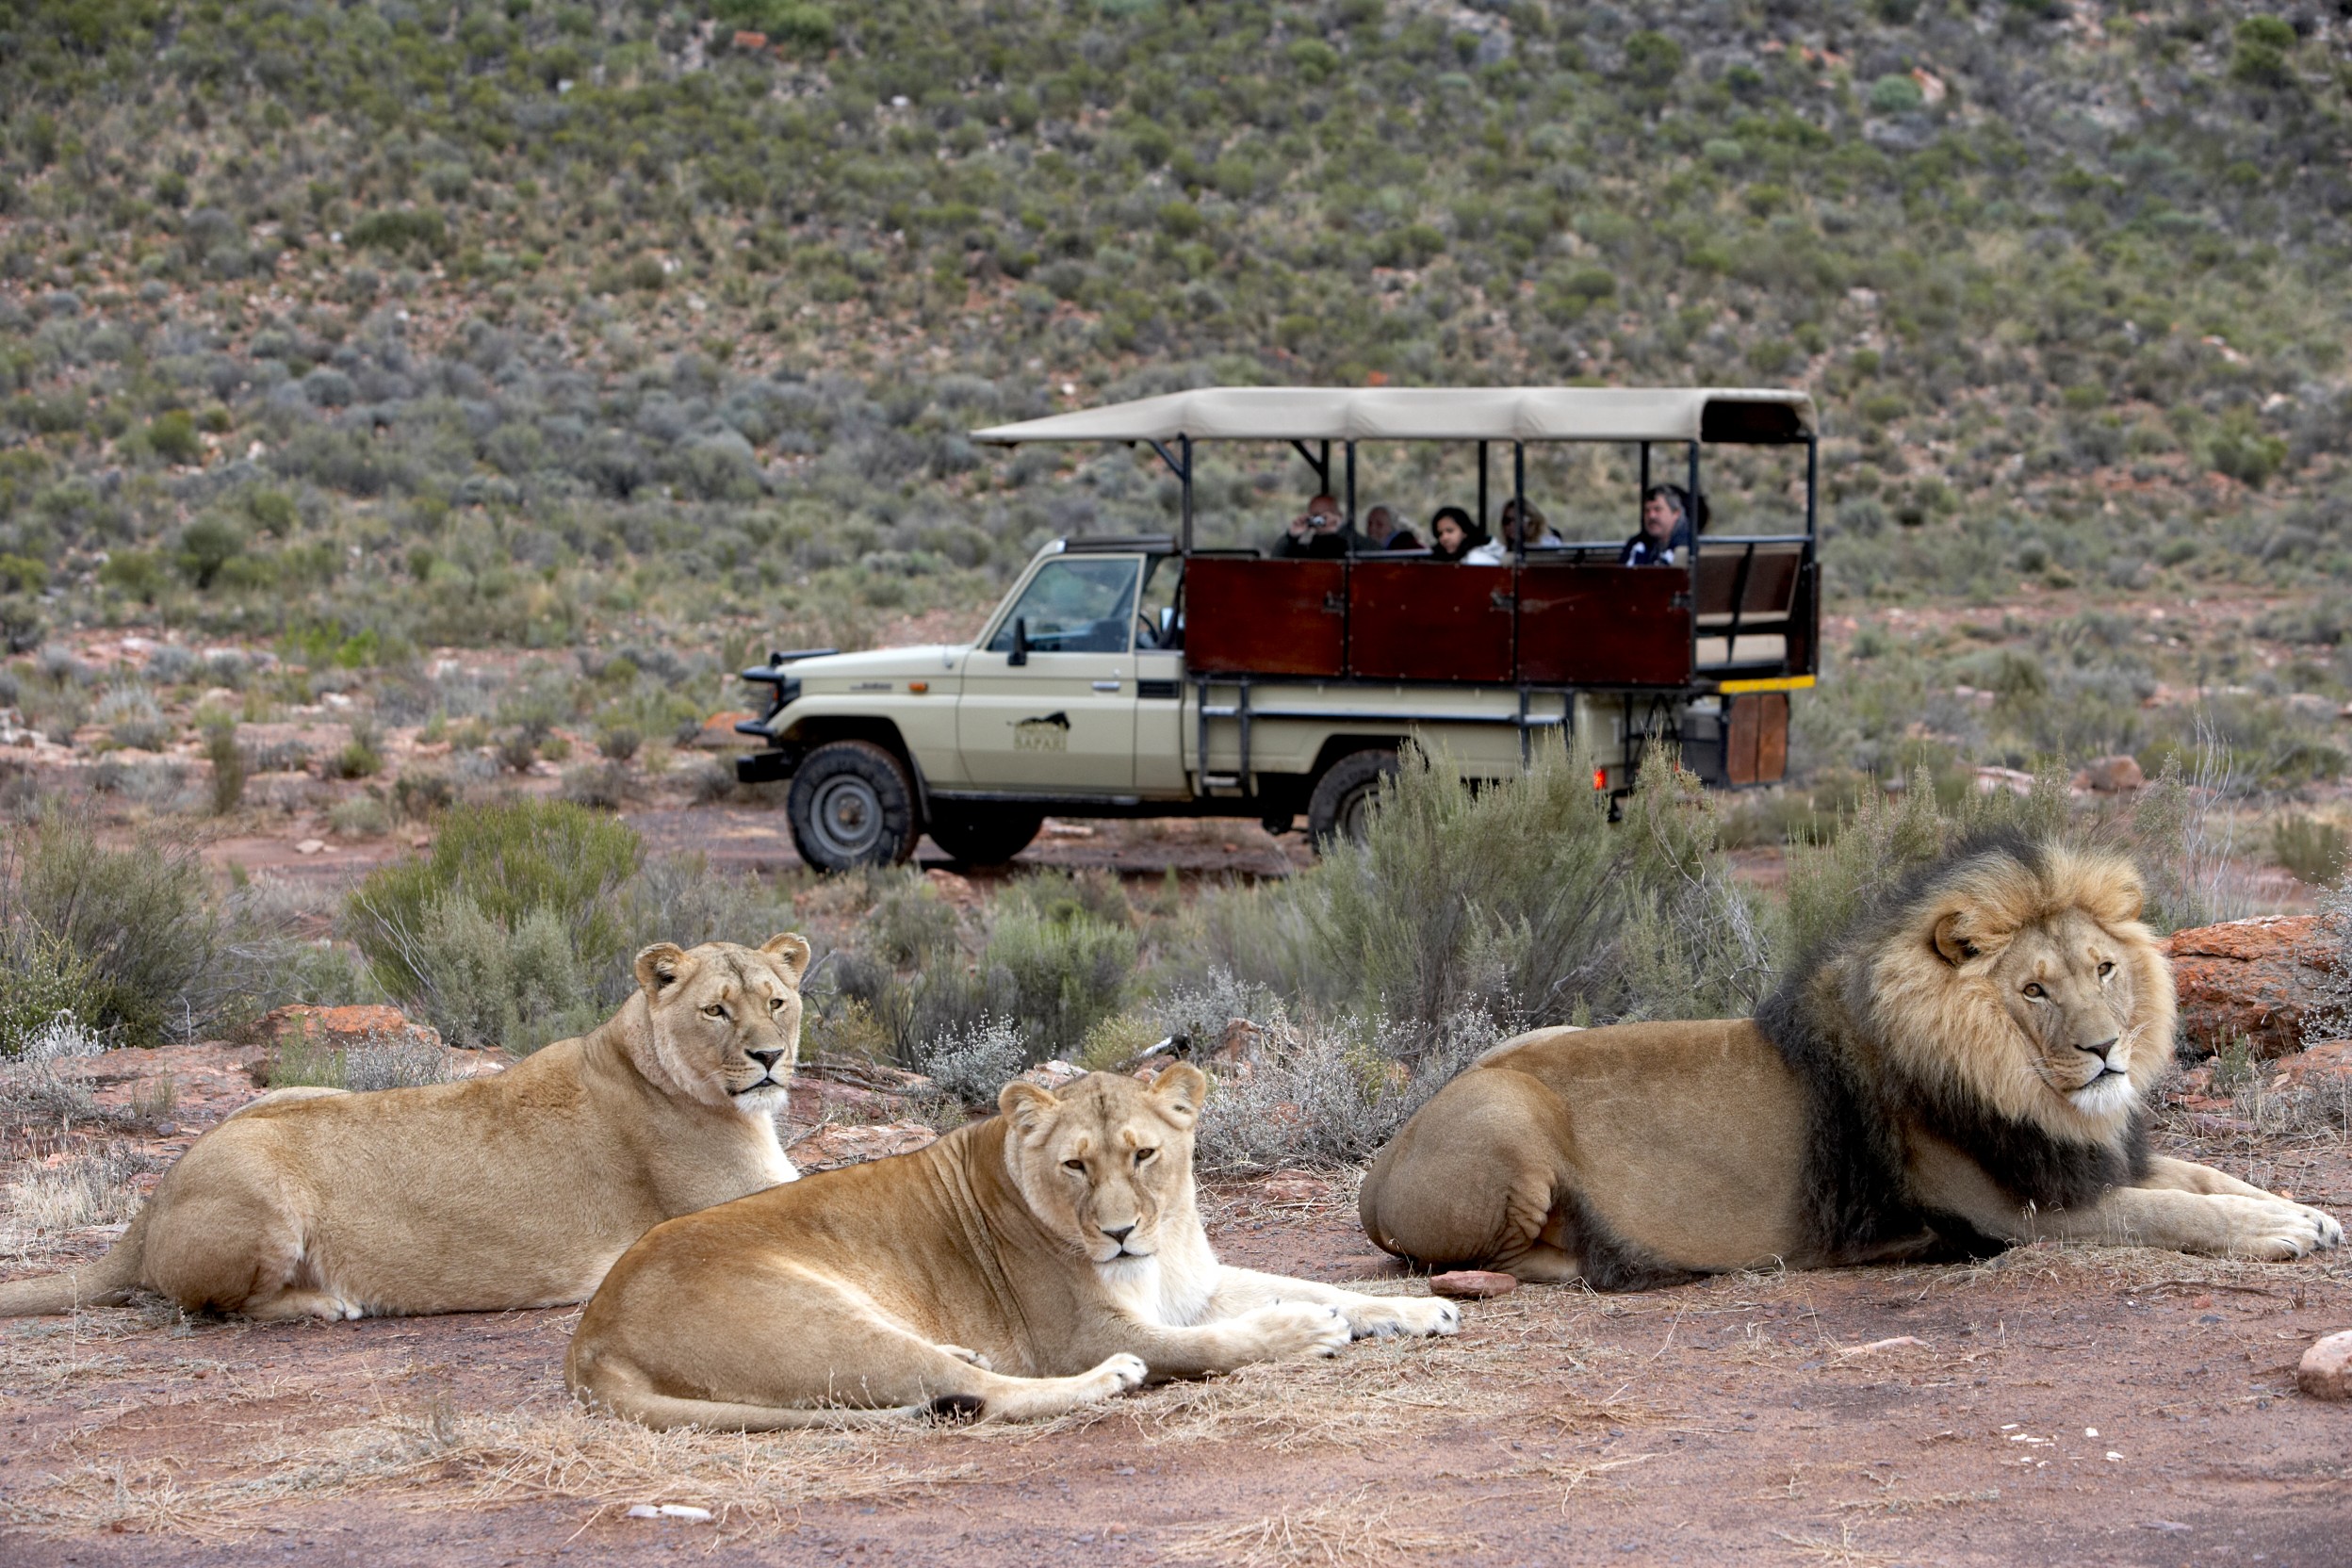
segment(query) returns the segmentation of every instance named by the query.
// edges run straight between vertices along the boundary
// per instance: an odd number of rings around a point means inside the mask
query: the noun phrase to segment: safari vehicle
[[[1582,735],[1599,760],[1593,788],[1622,792],[1648,745],[1671,744],[1699,776],[1722,787],[1775,781],[1785,771],[1789,692],[1812,686],[1818,666],[1818,429],[1805,394],[1773,390],[1216,388],[1182,392],[973,432],[978,443],[1123,443],[1149,447],[1175,478],[1174,534],[1058,539],[1041,549],[971,645],[778,653],[743,678],[771,688],[767,712],[736,727],[771,744],[737,761],[743,781],[790,780],[789,823],[802,857],[825,870],[904,861],[924,833],[960,860],[1000,863],[1031,842],[1045,817],[1250,817],[1280,832],[1302,815],[1315,841],[1361,833],[1366,804],[1409,739],[1476,776],[1503,776],[1524,767],[1540,734]],[[1454,564],[1418,550],[1293,559],[1196,540],[1196,492],[1204,446],[1219,442],[1279,443],[1357,523],[1359,459],[1387,461],[1385,443],[1449,443],[1431,462],[1475,453],[1477,519],[1491,519],[1493,449],[1507,449],[1509,495],[1527,516],[1530,455],[1585,466],[1556,485],[1548,504],[1598,539],[1516,545],[1499,566]],[[1701,497],[1710,449],[1782,449],[1740,461],[1802,456],[1802,477],[1747,489],[1742,508],[1773,527],[1704,532],[1672,567],[1618,564],[1654,471]],[[1280,537],[1282,518],[1260,512],[1242,524],[1264,539]]]

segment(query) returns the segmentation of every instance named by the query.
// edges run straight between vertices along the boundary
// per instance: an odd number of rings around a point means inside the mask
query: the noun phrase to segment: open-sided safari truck
[[[744,781],[790,779],[790,825],[803,858],[827,870],[904,860],[925,830],[951,855],[983,864],[1006,859],[1033,840],[1045,815],[1254,817],[1280,830],[1303,813],[1314,838],[1360,831],[1366,801],[1408,738],[1479,777],[1520,770],[1545,731],[1585,737],[1597,760],[1595,790],[1625,789],[1646,745],[1675,744],[1685,764],[1719,786],[1772,782],[1784,773],[1790,692],[1813,685],[1818,664],[1817,426],[1808,397],[1780,390],[1538,388],[1446,389],[1217,388],[1184,392],[974,432],[981,443],[1102,442],[1149,445],[1180,486],[1175,534],[1061,539],[1042,548],[972,645],[778,654],[743,676],[773,690],[766,715],[736,727],[773,744],[738,761]],[[1275,443],[1306,461],[1314,482],[1358,523],[1358,469],[1395,443],[1446,443],[1476,467],[1454,499],[1492,529],[1505,498],[1527,516],[1530,454],[1558,456],[1560,444],[1609,444],[1614,494],[1544,498],[1572,529],[1611,537],[1516,544],[1498,566],[1444,562],[1420,549],[1299,559],[1196,544],[1196,469],[1207,442]],[[1706,496],[1708,449],[1730,445],[1802,453],[1802,476],[1747,490],[1740,519],[1721,517],[1669,566],[1619,564],[1653,477]],[[1241,524],[1263,542],[1282,538],[1289,510],[1277,502]]]

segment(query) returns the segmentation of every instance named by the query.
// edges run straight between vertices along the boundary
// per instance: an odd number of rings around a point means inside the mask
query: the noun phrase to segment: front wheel
[[[817,747],[805,758],[794,775],[786,804],[791,831],[800,857],[818,871],[836,872],[904,862],[911,856],[921,830],[911,783],[903,764],[890,751],[865,741],[839,741]]]
[[[1010,860],[1032,842],[1041,828],[1043,813],[1008,807],[956,808],[940,805],[926,828],[936,843],[956,860],[974,866],[997,866]]]
[[[1336,841],[1361,844],[1367,836],[1371,808],[1382,780],[1395,776],[1400,767],[1396,751],[1384,748],[1368,748],[1340,758],[1318,779],[1309,800],[1307,826],[1310,840],[1319,854]]]

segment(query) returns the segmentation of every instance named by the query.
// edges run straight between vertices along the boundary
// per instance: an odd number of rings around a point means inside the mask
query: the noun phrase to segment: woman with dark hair
[[[1502,565],[1502,551],[1461,507],[1447,506],[1439,510],[1431,519],[1432,557],[1438,560],[1474,565]]]
[[[1658,483],[1643,492],[1641,531],[1624,547],[1619,563],[1625,565],[1679,565],[1693,538],[1691,498],[1682,486]],[[1703,495],[1696,504],[1697,530],[1705,530],[1707,508]]]

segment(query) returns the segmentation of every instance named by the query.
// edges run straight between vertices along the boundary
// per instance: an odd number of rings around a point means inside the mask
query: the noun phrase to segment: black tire
[[[835,872],[900,863],[911,857],[921,831],[911,781],[899,760],[882,747],[865,741],[840,741],[819,746],[804,759],[794,775],[786,804],[792,835],[801,858],[819,871]]]
[[[1308,802],[1307,825],[1311,842],[1320,854],[1335,838],[1360,843],[1364,838],[1370,806],[1381,781],[1398,772],[1397,753],[1388,748],[1369,748],[1346,755],[1332,763],[1318,779]]]
[[[1035,840],[1042,825],[1043,813],[1013,807],[992,806],[957,807],[940,806],[926,827],[933,841],[957,861],[975,866],[996,866],[1009,861]]]

